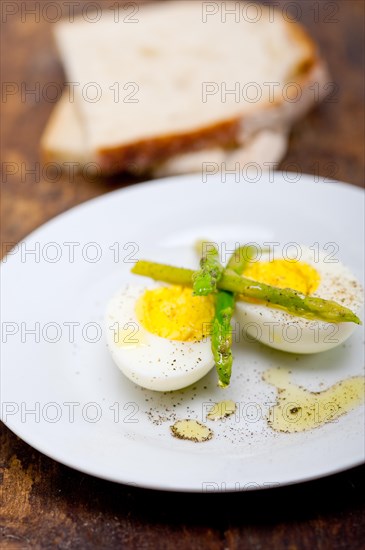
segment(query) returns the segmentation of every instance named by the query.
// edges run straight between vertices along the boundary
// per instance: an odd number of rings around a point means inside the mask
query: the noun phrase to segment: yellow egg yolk
[[[279,259],[271,261],[250,263],[244,272],[244,276],[259,282],[282,288],[290,288],[308,296],[316,291],[320,282],[320,277],[317,271],[311,266],[305,263],[284,259]]]
[[[169,286],[146,291],[137,302],[136,307],[137,318],[146,330],[156,335],[170,340],[189,341],[198,341],[208,336],[210,332],[214,313],[214,300],[213,296],[200,297],[193,296],[192,289],[180,286]]]

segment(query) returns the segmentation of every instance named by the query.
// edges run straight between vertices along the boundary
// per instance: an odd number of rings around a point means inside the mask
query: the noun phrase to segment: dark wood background
[[[105,548],[152,549],[156,548],[197,549],[251,549],[272,548],[296,550],[305,549],[359,549],[364,547],[364,467],[359,467],[338,475],[300,485],[254,493],[195,495],[155,492],[110,483],[79,473],[57,463],[34,450],[2,426],[1,431],[1,514],[2,530],[0,546],[3,550],[30,548]],[[2,1],[2,82],[12,87],[3,88],[1,128],[2,142],[2,225],[1,230],[2,250],[26,236],[29,232],[57,214],[88,199],[135,182],[126,178],[116,177],[111,180],[88,181],[82,178],[56,178],[43,174],[39,162],[39,139],[54,103],[41,94],[50,81],[62,87],[64,76],[52,39],[52,9],[39,19],[22,11],[21,1]],[[364,0],[319,1],[299,0],[295,2],[277,1],[290,14],[295,12],[319,44],[329,64],[333,81],[338,85],[334,94],[294,128],[287,157],[280,167],[338,179],[363,187],[364,177],[364,62]],[[26,85],[27,91],[39,85],[40,95],[21,97]],[[47,2],[26,1],[26,10],[37,6],[42,10]],[[34,175],[25,172],[34,169]]]

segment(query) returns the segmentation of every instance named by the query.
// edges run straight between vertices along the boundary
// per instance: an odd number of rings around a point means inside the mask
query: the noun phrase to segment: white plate
[[[295,382],[314,390],[362,372],[362,330],[358,329],[345,346],[319,355],[297,358],[256,344],[242,343],[234,349],[235,359],[232,385],[223,395],[239,403],[241,414],[213,425],[215,436],[211,441],[199,444],[175,439],[169,434],[173,418],[202,418],[208,403],[222,399],[214,371],[193,387],[179,392],[159,394],[136,387],[122,375],[109,357],[101,330],[105,304],[122,283],[134,277],[128,273],[136,259],[147,255],[183,264],[189,260],[188,247],[194,238],[203,236],[221,241],[294,242],[323,247],[327,243],[337,243],[339,257],[361,280],[363,273],[363,193],[354,187],[338,183],[317,183],[312,176],[303,176],[294,184],[278,173],[272,181],[267,174],[255,183],[236,182],[234,175],[223,183],[216,177],[203,184],[198,176],[180,177],[147,183],[111,193],[70,210],[41,227],[18,246],[2,265],[2,366],[1,383],[2,417],[8,427],[29,444],[52,458],[81,471],[113,481],[166,490],[205,491],[254,489],[299,482],[336,472],[359,464],[364,459],[363,409],[359,408],[331,423],[306,433],[279,434],[270,430],[264,421],[269,403],[275,400],[275,390],[261,380],[261,374],[267,367],[276,365],[292,369]],[[158,246],[160,252],[148,252]]]

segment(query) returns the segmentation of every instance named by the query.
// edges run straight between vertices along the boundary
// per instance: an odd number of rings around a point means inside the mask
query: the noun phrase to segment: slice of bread
[[[308,107],[309,84],[313,70],[321,71],[322,81],[324,74],[313,43],[298,24],[287,21],[280,12],[260,6],[257,22],[242,16],[228,16],[229,10],[242,9],[242,4],[237,2],[212,3],[180,0],[139,7],[135,23],[117,22],[112,14],[106,14],[94,25],[81,19],[56,25],[56,37],[69,81],[75,83],[75,108],[73,114],[64,99],[58,110],[68,121],[75,140],[83,143],[82,150],[75,145],[75,155],[99,165],[104,173],[124,171],[146,172],[180,155],[213,148],[238,149],[261,129],[289,123]],[[46,132],[42,144],[45,151],[61,159],[70,147],[64,147],[58,126],[64,127],[57,112]],[[216,6],[219,13],[204,15],[207,3]],[[314,103],[315,94],[313,90],[310,104]],[[223,18],[223,5],[227,16]]]
[[[271,169],[277,165],[286,153],[288,137],[288,131],[285,125],[271,129],[260,129],[247,139],[244,145],[240,145],[232,149],[225,149],[219,146],[213,148],[174,155],[168,159],[149,167],[149,173],[156,177],[204,171],[208,174],[224,169],[228,171],[236,169],[242,171],[250,164],[254,164],[264,170]],[[65,93],[54,110],[49,120],[41,142],[42,155],[45,163],[57,163],[60,167],[72,165],[76,171],[82,171],[86,165],[93,163],[90,153],[85,146],[85,138],[75,105],[69,102],[68,93]],[[129,172],[139,176],[142,172],[138,166],[129,166]]]
[[[279,163],[285,155],[287,147],[287,140],[291,125],[299,118],[305,115],[313,105],[313,92],[314,86],[319,89],[318,100],[323,99],[326,84],[328,80],[327,72],[322,63],[317,63],[308,73],[306,83],[300,99],[296,102],[287,102],[269,107],[265,106],[242,129],[238,138],[238,145],[233,148],[225,148],[218,145],[214,147],[183,153],[178,153],[163,161],[152,163],[143,169],[136,164],[130,164],[127,168],[128,172],[139,175],[145,172],[157,177],[161,176],[203,171],[208,163],[224,164],[227,170],[231,170],[238,162],[241,170],[250,163],[255,163],[263,170],[270,169]],[[88,147],[85,133],[85,129],[81,122],[76,104],[69,101],[69,92],[65,92],[52,113],[42,137],[41,144],[42,155],[44,163],[56,163],[61,167],[70,163],[78,170],[82,170],[88,164],[96,161]]]
[[[87,149],[87,140],[85,134],[85,128],[80,119],[79,112],[74,103],[69,102],[69,93],[65,91],[53,110],[47,124],[42,136],[40,145],[42,158],[44,163],[56,163],[61,166],[66,162],[70,162],[74,164],[76,168],[82,169],[89,162],[93,162],[92,156],[91,152]]]

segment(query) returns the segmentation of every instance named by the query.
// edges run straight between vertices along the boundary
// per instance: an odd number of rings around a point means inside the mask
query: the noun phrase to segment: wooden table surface
[[[1,549],[46,548],[104,548],[247,549],[275,548],[300,549],[359,549],[364,547],[364,468],[360,467],[317,481],[255,493],[196,495],[155,492],[110,483],[79,473],[48,458],[31,448],[2,425],[1,430]],[[41,93],[50,81],[61,87],[65,77],[51,37],[53,10],[36,20],[19,2],[3,2],[2,77],[5,83],[10,84],[2,98],[2,249],[18,241],[45,221],[79,203],[134,182],[117,176],[112,181],[59,178],[56,182],[41,172],[38,148],[40,135],[54,104]],[[364,175],[364,135],[363,74],[364,4],[362,0],[323,1],[276,2],[282,9],[297,9],[298,16],[318,42],[328,63],[336,86],[335,93],[294,128],[287,157],[281,168],[330,176],[362,187]],[[50,3],[26,1],[27,10],[37,4],[39,9]],[[39,96],[21,93],[39,85]]]

